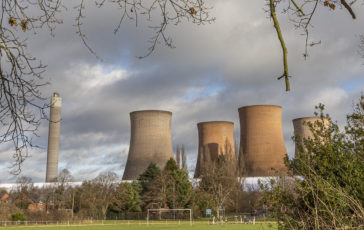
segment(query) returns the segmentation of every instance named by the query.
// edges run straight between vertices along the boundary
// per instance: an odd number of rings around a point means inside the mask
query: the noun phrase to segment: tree
[[[61,170],[61,171],[58,176],[57,178],[58,182],[58,183],[63,184],[65,184],[73,181],[73,176],[72,176],[70,171],[69,170],[65,168],[66,169]]]
[[[11,192],[11,196],[13,199],[16,206],[22,209],[27,209],[29,204],[31,203],[31,196],[35,194],[31,192],[34,190],[34,185],[31,178],[26,176],[19,176],[16,181],[17,185],[16,190]]]
[[[171,158],[166,164],[164,171],[164,173],[169,174],[171,179],[172,183],[168,190],[168,198],[169,196],[168,203],[169,207],[174,208],[185,208],[190,207],[191,203],[192,203],[194,194],[191,182],[189,180],[187,171],[183,169],[178,168],[175,161]]]
[[[106,214],[110,204],[111,204],[111,199],[114,189],[114,184],[117,180],[118,178],[115,172],[106,172],[102,173],[97,177],[93,181],[98,188],[97,195],[97,200],[99,201],[99,205],[101,209],[103,219],[107,218],[106,217]]]
[[[118,178],[114,172],[104,172],[99,174],[96,178],[90,181],[83,181],[82,185],[75,195],[75,210],[80,213],[84,215],[96,218],[100,218],[105,219],[108,210],[112,202],[112,198],[115,190],[115,184]]]
[[[180,150],[179,145],[177,145],[176,152],[176,163],[178,167],[181,167],[181,154]]]
[[[141,185],[142,188],[141,193],[142,195],[147,191],[149,186],[153,180],[156,176],[160,175],[161,171],[160,170],[155,163],[150,163],[145,172],[144,172],[139,176],[138,180]]]
[[[187,172],[188,172],[187,161],[187,157],[186,157],[184,145],[182,145],[182,151],[181,149],[182,155],[182,169],[186,171]]]
[[[21,164],[28,155],[27,148],[32,145],[32,141],[31,136],[36,134],[42,117],[43,117],[43,111],[47,106],[43,104],[44,98],[41,93],[41,88],[48,83],[43,80],[41,75],[44,71],[45,66],[38,61],[27,52],[25,40],[21,39],[25,35],[45,27],[52,33],[56,24],[62,23],[57,17],[61,4],[60,0],[53,1],[45,0],[28,1],[10,0],[3,0],[1,8],[0,33],[0,54],[1,58],[0,67],[0,123],[4,128],[0,128],[0,144],[10,142],[14,147],[14,152],[13,156],[15,160],[13,167],[12,173],[19,174],[21,170]],[[23,32],[23,34],[19,31],[20,28]]]
[[[242,185],[239,182],[237,175],[236,167],[232,167],[231,162],[227,156],[223,155],[219,155],[216,161],[204,162],[205,166],[201,169],[202,171],[201,180],[198,188],[198,192],[202,198],[202,202],[206,204],[207,199],[207,204],[212,205],[208,208],[212,208],[216,211],[218,219],[220,215],[219,211],[221,206],[233,206],[235,201],[234,198],[234,191],[242,189]]]
[[[171,175],[164,170],[154,178],[148,186],[142,197],[145,204],[145,208],[149,208],[154,206],[154,208],[156,204],[159,208],[168,208],[168,202],[170,198],[169,188],[173,187],[173,183]]]
[[[190,207],[193,201],[194,196],[194,192],[186,171],[177,167],[176,161],[172,158],[168,160],[163,171],[154,178],[147,188],[147,192],[143,195],[143,199],[147,206],[147,207],[151,205],[156,204],[161,208],[185,208]]]
[[[318,105],[321,120],[308,124],[314,137],[303,140],[303,145],[300,137],[293,138],[299,147],[299,153],[291,160],[286,159],[286,163],[290,170],[298,176],[284,177],[278,180],[273,180],[266,184],[262,184],[262,188],[266,191],[266,199],[278,221],[280,227],[288,229],[327,229],[350,228],[360,228],[364,223],[364,109],[364,96],[356,106],[353,113],[347,116],[347,124],[343,132],[338,126],[328,115],[323,114],[324,105]],[[329,127],[325,123],[325,119],[331,120]]]
[[[192,203],[194,202],[195,194],[191,183],[189,180],[188,174],[186,170],[182,169],[177,169],[172,172],[172,177],[174,181],[173,190],[174,197],[173,202],[173,208],[191,208]]]
[[[127,213],[128,212],[140,212],[141,210],[141,198],[139,194],[140,190],[140,185],[136,182],[132,182],[134,183],[120,183],[116,189],[113,195],[110,206],[110,210],[120,213],[123,212]]]
[[[62,169],[57,178],[58,182],[56,187],[54,187],[53,194],[53,202],[56,209],[65,208],[67,201],[70,201],[73,196],[73,192],[72,189],[67,188],[68,183],[72,181],[73,179],[72,175],[68,169]]]
[[[22,210],[18,208],[18,207],[13,204],[9,202],[1,202],[0,200],[0,221],[10,221],[12,216],[13,215],[18,213],[22,213]]]

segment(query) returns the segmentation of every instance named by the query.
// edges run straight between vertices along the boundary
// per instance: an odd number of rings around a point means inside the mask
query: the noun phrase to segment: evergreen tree
[[[110,207],[110,210],[116,212],[120,213],[121,212],[140,212],[141,210],[141,198],[139,193],[141,188],[140,187],[139,183],[135,182],[131,183],[120,183],[113,195],[112,200]]]
[[[179,169],[181,166],[181,155],[179,145],[177,145],[176,150],[176,163]]]
[[[172,158],[170,158],[167,162],[164,169],[166,172],[166,170],[172,172],[177,171],[175,170],[179,169],[177,165],[175,160]]]
[[[182,169],[186,171],[187,172],[188,172],[187,165],[187,161],[185,151],[184,145],[182,145],[182,151],[181,149],[182,153]]]
[[[172,157],[166,164],[163,171],[157,176],[153,180],[148,187],[148,191],[144,194],[143,199],[146,204],[158,204],[160,208],[183,208],[190,207],[193,201],[194,197],[194,193],[191,182],[189,180],[188,175],[186,171],[177,167],[175,160]]]
[[[141,186],[141,194],[144,194],[148,189],[148,187],[154,178],[158,176],[161,172],[160,170],[155,163],[150,163],[146,170],[139,176],[137,180],[138,180]]]

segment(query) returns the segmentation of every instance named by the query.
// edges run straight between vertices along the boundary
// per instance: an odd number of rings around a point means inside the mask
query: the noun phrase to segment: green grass
[[[270,230],[277,229],[277,226],[274,224],[262,224],[258,223],[254,225],[250,224],[213,225],[209,225],[206,223],[196,223],[191,226],[186,223],[176,224],[172,223],[168,224],[162,223],[157,223],[146,225],[145,222],[143,224],[133,223],[129,224],[125,223],[126,224],[94,225],[88,225],[84,224],[75,226],[64,226],[50,225],[46,226],[42,225],[24,226],[25,225],[6,227],[0,227],[0,230],[34,229],[39,230],[89,230],[87,229],[94,230],[149,230],[172,230],[176,229],[181,230],[212,230],[216,229],[231,230]]]

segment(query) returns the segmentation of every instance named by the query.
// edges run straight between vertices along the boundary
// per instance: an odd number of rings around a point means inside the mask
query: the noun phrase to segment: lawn
[[[270,230],[277,229],[277,225],[267,224],[241,224],[219,225],[209,225],[206,223],[196,223],[191,226],[187,223],[179,224],[173,224],[175,223],[168,224],[156,223],[148,225],[144,223],[145,224],[132,223],[134,224],[129,224],[91,225],[86,225],[68,226],[50,225],[46,226],[42,225],[26,226],[22,225],[7,227],[0,227],[0,230],[32,229],[43,230],[84,230],[88,229],[93,230],[146,230],[152,230],[156,229],[161,230],[170,230],[174,229],[183,230],[212,230],[216,229],[233,230]]]

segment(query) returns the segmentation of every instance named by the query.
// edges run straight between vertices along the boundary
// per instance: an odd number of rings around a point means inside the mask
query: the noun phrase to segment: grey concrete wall
[[[233,134],[234,130],[234,123],[226,121],[212,121],[208,122],[202,122],[197,124],[198,130],[199,143],[198,152],[198,158],[196,163],[196,167],[194,177],[196,178],[200,177],[206,164],[216,161],[217,157],[221,154],[225,155],[229,154],[228,159],[232,161],[233,165],[237,164],[236,163],[236,158],[234,144],[234,138]],[[208,158],[206,158],[205,154],[209,154]]]
[[[61,114],[61,110],[62,100],[58,93],[54,93],[53,97],[51,99],[49,128],[48,143],[47,161],[46,176],[46,182],[52,182],[57,180],[58,172],[58,162],[59,152],[60,134]]]
[[[151,162],[155,163],[160,169],[164,168],[165,164],[170,158],[174,158],[171,135],[171,123],[172,113],[167,111],[153,110],[146,110],[142,111],[130,112],[131,130],[131,137],[128,158],[123,176],[123,180],[132,180],[137,179],[140,174],[143,173]]]
[[[282,128],[282,120],[281,113],[282,109],[280,106],[270,105],[256,105],[252,106],[248,106],[239,108],[240,128],[240,139],[239,162],[239,167],[245,171],[245,175],[249,177],[264,176],[273,176],[285,171],[286,169],[283,159],[286,153]]]

